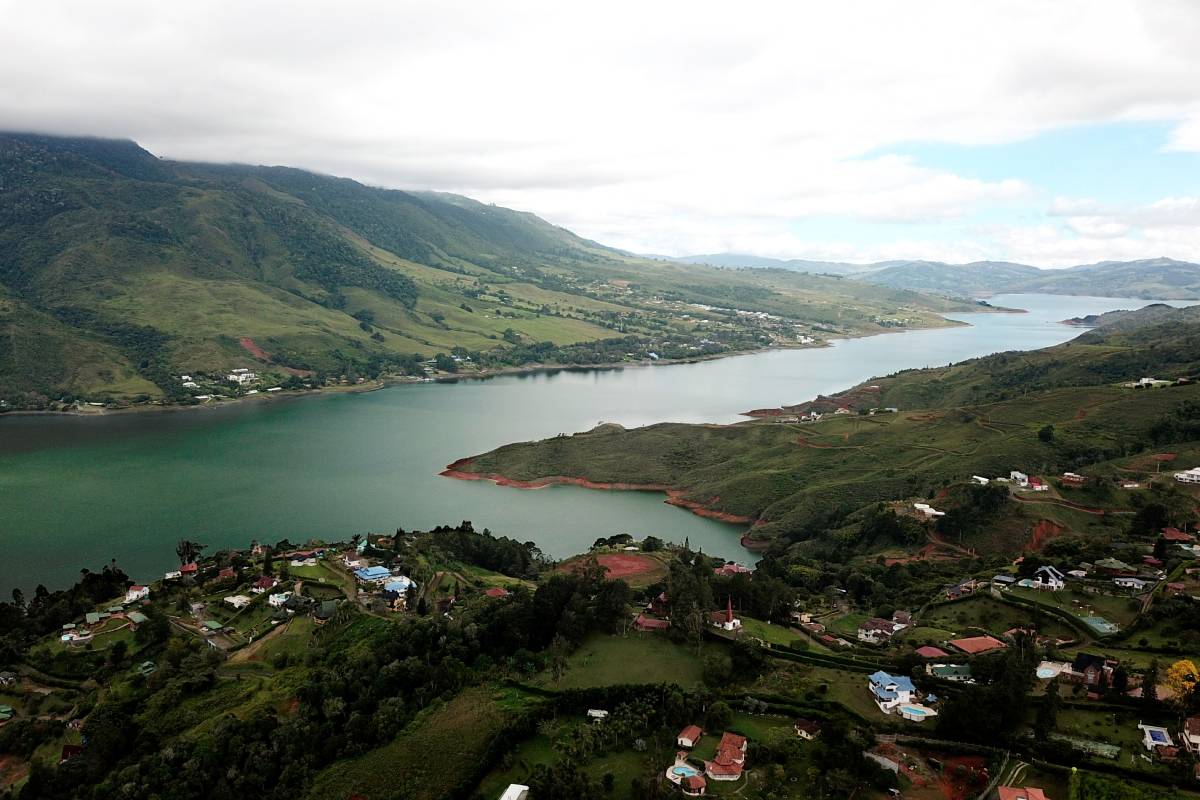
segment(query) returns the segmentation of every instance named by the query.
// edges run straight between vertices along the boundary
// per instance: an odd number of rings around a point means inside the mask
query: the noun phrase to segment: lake
[[[665,421],[733,423],[742,411],[802,401],[905,368],[940,365],[1003,350],[1040,348],[1073,338],[1080,330],[1056,322],[1064,318],[1148,304],[1145,300],[1010,294],[992,299],[993,304],[1027,309],[1030,313],[952,315],[971,326],[911,332],[840,341],[830,348],[772,351],[693,364],[604,370],[569,370],[498,377],[490,380],[401,385],[374,392],[285,399],[192,411],[92,417],[0,417],[0,591],[43,583],[56,589],[74,582],[81,567],[99,568],[112,557],[135,579],[150,580],[176,563],[174,545],[184,537],[218,548],[248,546],[250,540],[344,539],[356,533],[426,528],[467,519],[498,534],[536,543],[548,554],[560,558],[586,549],[596,538],[622,532],[689,543],[707,553],[751,563],[757,559],[738,545],[740,529],[663,504],[661,494],[595,491],[563,486],[528,492],[438,477],[437,473],[451,461],[507,443],[588,429],[602,421],[636,426]]]

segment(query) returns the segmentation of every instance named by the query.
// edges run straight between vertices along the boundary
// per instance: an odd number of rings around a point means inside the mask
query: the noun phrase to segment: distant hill
[[[1037,293],[1128,297],[1169,300],[1200,299],[1200,264],[1161,258],[1122,262],[1109,261],[1061,269],[1043,269],[1013,262],[983,261],[960,264],[923,260],[896,260],[861,264],[838,262],[775,259],[742,254],[720,253],[675,258],[678,262],[742,268],[773,268],[844,276],[887,287],[959,297],[978,297],[1001,293]]]
[[[826,336],[948,324],[936,313],[970,308],[969,304],[900,290],[784,271],[733,271],[633,257],[575,235],[532,215],[449,194],[388,190],[289,167],[183,163],[159,159],[133,142],[0,132],[0,408],[43,408],[58,401],[188,402],[201,393],[238,394],[234,386],[181,387],[180,372],[219,380],[230,367],[253,368],[272,383],[427,373],[422,361],[443,354],[438,371],[537,363],[592,364],[648,357],[690,357],[796,342],[801,334]]]

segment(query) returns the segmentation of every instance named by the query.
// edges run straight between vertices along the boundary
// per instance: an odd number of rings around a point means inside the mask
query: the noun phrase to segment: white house
[[[258,376],[256,373],[244,368],[232,370],[227,376],[227,380],[242,386],[252,383],[258,380]]]
[[[270,594],[268,597],[268,604],[272,607],[278,608],[283,607],[291,596],[291,592],[283,592],[281,593]]]
[[[933,508],[927,503],[913,503],[914,508],[919,512],[928,518],[932,518],[945,516],[945,512]]]
[[[691,749],[695,747],[699,742],[703,734],[702,730],[699,726],[693,725],[689,725],[680,731],[677,737],[677,745],[682,748]]]
[[[1010,480],[1021,487],[1027,487],[1029,483],[1028,475],[1019,471],[1014,470],[1010,472]]]
[[[896,632],[907,626],[890,620],[878,618],[869,618],[861,623],[857,630],[857,636],[858,640],[872,644],[880,644],[889,641]]]
[[[524,785],[512,784],[507,787],[498,800],[527,800],[529,791],[529,787]]]
[[[182,575],[182,571],[176,570],[174,571],[170,571],[165,573],[163,579],[168,581],[181,579]]]
[[[1119,577],[1114,579],[1114,584],[1121,588],[1139,591],[1145,588],[1150,582],[1142,579],[1131,577]]]
[[[916,689],[910,678],[903,676],[894,676],[882,671],[879,671],[870,675],[868,679],[868,688],[881,711],[888,714],[899,705],[912,703]]]
[[[596,723],[602,722],[608,718],[609,714],[608,710],[596,709],[589,709],[586,715],[589,721]]]
[[[977,475],[973,475],[971,479],[975,484],[982,485],[986,485],[990,482],[988,478],[981,476]]]
[[[246,607],[251,602],[251,598],[245,595],[239,595],[228,596],[223,599],[225,603],[230,605],[234,608],[239,610]]]
[[[710,612],[710,621],[713,626],[730,632],[735,631],[741,628],[742,624],[740,619],[735,617],[732,608],[731,597],[727,599],[727,609],[723,611]]]
[[[1184,747],[1190,752],[1195,753],[1200,752],[1200,717],[1193,716],[1185,719],[1183,726],[1180,732],[1180,740]]]
[[[125,598],[125,603],[132,603],[147,598],[150,593],[150,589],[146,586],[135,585],[128,587]]]
[[[1174,477],[1177,482],[1191,484],[1200,484],[1200,466],[1181,472],[1174,473]]]
[[[1034,575],[1032,580],[1035,588],[1053,591],[1059,591],[1065,588],[1065,578],[1064,574],[1054,567],[1048,565],[1044,565],[1037,570]]]

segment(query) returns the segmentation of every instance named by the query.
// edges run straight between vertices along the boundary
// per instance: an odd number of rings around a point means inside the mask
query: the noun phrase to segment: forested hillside
[[[0,133],[0,398],[7,406],[41,408],[60,400],[86,399],[108,402],[184,402],[215,389],[181,387],[184,372],[219,377],[235,366],[259,371],[269,381],[320,384],[329,379],[430,373],[421,362],[441,354],[436,372],[540,363],[590,364],[651,357],[692,357],[882,329],[947,324],[934,312],[972,308],[968,304],[830,278],[773,270],[748,272],[635,259],[525,214],[451,195],[387,190],[291,168],[177,163],[161,160],[131,142]]]

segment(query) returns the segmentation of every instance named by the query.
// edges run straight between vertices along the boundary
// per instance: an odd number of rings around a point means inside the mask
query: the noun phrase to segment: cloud
[[[970,225],[977,214],[1038,212],[1044,194],[1034,175],[983,179],[885,153],[912,141],[978,145],[1011,142],[1064,126],[1123,120],[1165,120],[1176,124],[1168,147],[1200,152],[1200,7],[1188,0],[1078,0],[984,4],[945,0],[819,4],[772,2],[737,8],[717,2],[604,3],[518,2],[346,2],[164,3],[148,0],[68,5],[0,0],[0,128],[129,137],[169,158],[292,164],[388,186],[455,191],[535,212],[599,240],[642,249],[696,252],[719,240],[767,251],[870,253],[928,246],[916,256],[1049,241],[1036,226],[1016,238],[924,237],[906,225]],[[1150,242],[1155,234],[1133,235],[1140,222],[1074,213],[1055,233],[1096,243]],[[793,229],[838,217],[885,228],[887,243],[800,239]]]

